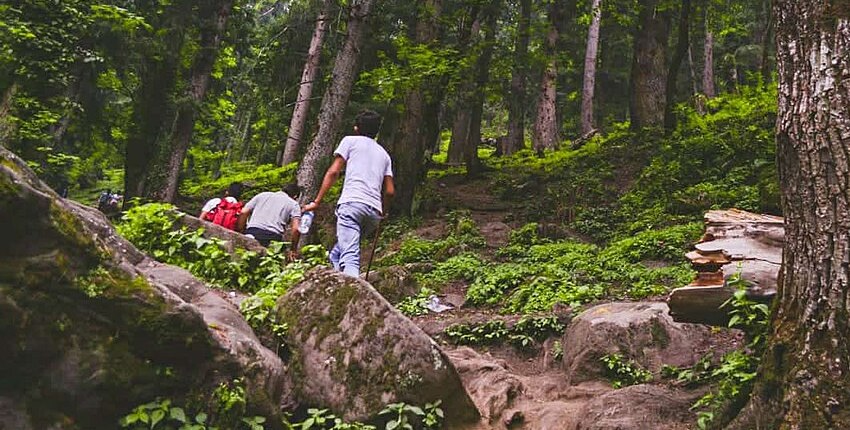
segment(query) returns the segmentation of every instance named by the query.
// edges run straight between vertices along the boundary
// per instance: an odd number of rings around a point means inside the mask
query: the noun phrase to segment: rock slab
[[[440,399],[449,426],[476,420],[479,414],[466,392],[455,369],[434,341],[412,322],[401,314],[366,282],[322,267],[309,272],[304,281],[286,293],[278,302],[279,320],[288,323],[287,342],[292,352],[290,366],[297,396],[303,404],[328,408],[350,420],[367,421],[374,418],[388,403],[399,402],[421,405]]]
[[[617,302],[594,306],[577,316],[567,329],[562,340],[564,347],[563,365],[567,371],[567,378],[571,384],[597,378],[603,374],[602,357],[609,354],[621,354],[649,370],[658,371],[663,364],[683,367],[693,365],[700,357],[698,350],[709,341],[710,329],[704,326],[692,324],[675,323],[669,315],[667,305],[662,302]]]

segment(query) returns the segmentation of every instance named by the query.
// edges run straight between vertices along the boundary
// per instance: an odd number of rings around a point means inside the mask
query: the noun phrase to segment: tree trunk
[[[473,93],[468,136],[464,152],[464,160],[467,170],[467,176],[473,177],[481,171],[481,164],[478,154],[478,147],[482,139],[481,129],[486,88],[489,78],[490,65],[495,45],[496,27],[498,11],[502,2],[501,0],[492,0],[486,11],[483,46],[475,67],[475,88]]]
[[[207,92],[213,67],[218,56],[221,40],[225,32],[229,15],[233,6],[233,0],[222,0],[216,3],[210,12],[211,15],[205,26],[201,28],[201,37],[198,50],[193,61],[190,82],[185,99],[178,107],[170,139],[172,150],[168,162],[166,182],[164,188],[160,190],[151,190],[150,196],[165,202],[174,202],[177,192],[179,176],[186,153],[191,143],[196,117],[201,104]]]
[[[528,49],[530,33],[531,0],[520,0],[520,13],[517,28],[517,37],[514,52],[513,72],[508,99],[509,106],[508,135],[502,142],[502,154],[508,156],[525,147],[525,135],[526,91],[526,82],[528,78]]]
[[[556,110],[556,92],[557,62],[556,53],[558,37],[557,15],[558,1],[553,1],[549,7],[549,22],[545,46],[546,56],[548,60],[542,75],[541,80],[537,106],[537,114],[533,129],[532,142],[533,149],[539,154],[548,149],[556,149],[558,145],[558,132]]]
[[[703,78],[702,86],[705,97],[710,99],[716,96],[713,68],[713,45],[714,43],[712,31],[706,30],[704,45],[704,55]]]
[[[411,215],[416,189],[424,174],[424,155],[429,141],[431,121],[426,118],[437,113],[432,108],[435,100],[438,107],[443,94],[438,84],[440,77],[429,77],[418,87],[408,91],[403,100],[404,111],[402,119],[391,141],[390,150],[394,165],[396,195],[393,200],[392,215],[397,216],[402,215],[407,216]],[[418,17],[416,27],[416,40],[418,44],[429,45],[436,42],[438,34],[438,20],[441,10],[442,0],[419,0],[418,5]]]
[[[767,0],[767,21],[765,25],[765,34],[762,42],[761,51],[761,59],[760,70],[763,86],[769,84],[771,80],[771,75],[770,58],[769,54],[771,45],[773,29],[773,14],[771,11],[772,0]]]
[[[460,164],[464,158],[464,149],[469,138],[470,122],[473,87],[474,83],[470,77],[474,69],[470,68],[464,70],[461,74],[461,81],[458,86],[455,104],[455,118],[453,123],[451,137],[447,154],[447,163],[452,164]],[[477,8],[473,8],[470,14],[470,19],[474,19],[471,26],[465,29],[461,27],[458,45],[468,56],[472,41],[478,37],[480,31],[481,23]]]
[[[657,0],[639,0],[640,8],[638,20],[638,26],[634,40],[634,49],[631,74],[630,108],[631,126],[633,130],[639,130],[646,127],[659,127],[663,125],[665,108],[667,99],[666,90],[668,69],[667,64],[667,50],[671,19],[669,11]]]
[[[676,103],[676,98],[679,70],[682,63],[690,48],[689,38],[690,28],[690,22],[691,0],[682,0],[678,28],[678,38],[673,56],[670,63],[667,77],[666,92],[665,114],[664,121],[665,128],[668,132],[675,129],[676,119],[673,111]]]
[[[361,49],[369,15],[375,0],[351,1],[345,42],[335,59],[331,82],[324,95],[318,118],[318,133],[305,153],[297,172],[297,180],[303,191],[301,198],[305,201],[314,198],[319,188],[322,174],[328,158],[332,155],[334,140],[339,130],[345,109],[348,103],[357,70]]]
[[[592,19],[588,31],[584,67],[581,113],[581,135],[587,135],[595,129],[594,122],[593,102],[594,102],[595,79],[601,17],[601,0],[593,0],[591,7]]]
[[[785,242],[777,304],[771,323],[771,332],[749,403],[732,424],[731,428],[828,429],[850,429],[850,354],[848,286],[850,282],[850,161],[847,154],[850,146],[850,53],[850,10],[836,2],[802,2],[791,0],[776,0],[774,7],[779,85],[779,107],[777,119],[777,155],[785,221]]]
[[[11,137],[14,132],[14,122],[9,120],[9,114],[12,108],[14,98],[18,88],[18,84],[14,82],[7,87],[0,102],[0,146],[7,146],[7,140]]]
[[[328,17],[333,0],[324,0],[316,24],[310,43],[306,61],[304,67],[298,94],[291,121],[283,155],[280,165],[285,165],[296,161],[307,120],[314,81],[319,68],[322,46],[327,27]]]
[[[689,46],[688,51],[688,62],[691,80],[692,88],[692,96],[694,100],[695,104],[696,111],[701,115],[705,114],[704,101],[699,95],[698,82],[694,62],[692,50],[692,46]]]

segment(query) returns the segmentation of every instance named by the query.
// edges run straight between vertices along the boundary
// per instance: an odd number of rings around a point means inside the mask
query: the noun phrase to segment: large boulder
[[[400,401],[420,405],[440,399],[448,422],[452,425],[475,420],[478,414],[453,366],[433,340],[399,312],[365,281],[323,268],[309,272],[304,281],[286,293],[278,302],[279,320],[288,323],[287,343],[292,353],[290,368],[298,399],[305,404],[329,408],[349,420],[371,420],[389,403]]]
[[[397,265],[373,269],[369,274],[367,281],[385,298],[392,303],[396,303],[409,296],[416,295],[420,289],[418,282],[409,269],[404,266]]]
[[[695,413],[689,410],[695,399],[693,393],[677,391],[662,386],[652,385],[636,385],[610,392],[594,398],[588,402],[577,416],[576,430],[683,430],[695,428]]]
[[[185,227],[189,230],[196,230],[203,229],[203,237],[220,239],[226,251],[232,254],[238,249],[243,249],[259,253],[264,253],[266,249],[256,239],[207,221],[188,214],[180,213],[176,225],[178,227]]]
[[[663,364],[678,366],[689,366],[694,364],[706,349],[711,332],[708,327],[691,324],[675,323],[669,315],[667,304],[659,302],[623,302],[598,305],[587,310],[574,319],[566,331],[562,341],[564,348],[563,364],[567,371],[567,378],[572,384],[602,376],[604,370],[600,359],[607,354],[621,354],[652,371],[658,371]]]
[[[154,262],[114,232],[108,221],[96,210],[62,199],[37,179],[23,161],[0,146],[0,221],[5,229],[0,248],[0,428],[28,429],[37,428],[64,429],[116,428],[118,419],[137,405],[161,397],[203,408],[215,386],[242,378],[247,392],[247,412],[273,417],[279,415],[282,403],[290,403],[283,364],[277,355],[262,346],[236,309],[181,269]]]

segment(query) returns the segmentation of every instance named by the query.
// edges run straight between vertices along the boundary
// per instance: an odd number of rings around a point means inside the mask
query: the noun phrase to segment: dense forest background
[[[627,190],[647,164],[655,169],[642,175],[664,187],[675,181],[681,207],[655,208],[663,211],[695,213],[713,205],[737,205],[756,210],[778,211],[777,187],[768,167],[772,162],[770,131],[775,93],[770,87],[773,65],[770,2],[680,1],[417,1],[360,2],[310,1],[169,1],[12,1],[0,6],[0,39],[4,48],[0,60],[0,132],[6,145],[31,163],[49,184],[80,199],[92,199],[101,188],[123,189],[126,196],[168,201],[191,207],[218,193],[231,180],[242,180],[262,188],[293,177],[300,161],[299,182],[311,192],[332,148],[360,109],[371,107],[386,118],[380,140],[392,153],[401,193],[392,214],[405,215],[422,206],[417,195],[429,165],[461,166],[469,176],[491,167],[480,159],[530,149],[539,155],[559,149],[564,154],[586,143],[622,154],[584,159],[588,175],[561,159],[566,189],[550,191],[571,199],[597,199],[605,186],[603,173],[620,178],[606,204]],[[708,117],[726,111],[718,121],[743,121],[719,134],[703,134]],[[564,221],[592,221],[599,207],[562,217]]]

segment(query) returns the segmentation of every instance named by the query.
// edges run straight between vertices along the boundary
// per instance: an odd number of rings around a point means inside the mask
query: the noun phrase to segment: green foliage
[[[606,259],[621,259],[629,262],[636,263],[647,260],[685,261],[684,254],[700,237],[704,227],[702,223],[695,222],[687,224],[674,226],[659,230],[647,230],[611,243],[605,250],[600,253],[600,258]]]
[[[748,342],[746,350],[733,351],[725,355],[718,366],[711,371],[710,378],[717,386],[695,402],[692,409],[697,411],[699,429],[708,428],[717,418],[723,407],[731,403],[740,402],[751,390],[760,360],[764,350],[770,317],[770,311],[767,305],[750,300],[746,295],[746,281],[737,273],[727,282],[736,289],[734,295],[721,306],[730,309],[729,327],[738,328],[745,332]]]
[[[307,430],[311,429],[320,430],[376,430],[376,427],[357,422],[351,423],[346,422],[342,419],[332,414],[326,409],[320,409],[312,408],[307,410],[309,415],[304,421],[297,423],[293,423],[290,427],[294,429]]]
[[[404,403],[395,403],[387,405],[378,415],[388,415],[390,419],[385,426],[385,430],[412,430],[415,428],[421,428],[427,430],[440,429],[444,416],[443,411],[439,407],[442,401],[438,400],[436,402],[427,404],[424,408]],[[422,424],[415,427],[414,424]]]
[[[427,273],[422,274],[418,273],[415,274],[417,281],[422,285],[434,288],[438,288],[452,281],[471,281],[477,278],[482,272],[487,270],[487,264],[479,257],[475,254],[471,253],[465,253],[460,255],[454,256],[449,258],[445,261],[435,264],[433,270]]]
[[[445,238],[434,240],[428,240],[409,235],[404,239],[397,250],[386,255],[376,263],[380,266],[388,266],[412,263],[428,262],[436,263],[470,250],[482,248],[486,244],[473,220],[465,212],[452,212],[447,215],[448,232]]]
[[[223,419],[218,425],[215,418],[211,418],[207,413],[202,412],[192,415],[185,412],[183,408],[172,405],[171,399],[158,399],[151,402],[135,407],[132,412],[122,418],[119,422],[120,427],[132,430],[214,430],[226,428],[237,429],[260,430],[264,429],[265,418],[260,416],[242,417],[234,425]]]
[[[620,354],[610,354],[602,357],[600,361],[605,365],[606,375],[611,382],[613,387],[617,388],[650,382],[653,378],[652,373],[641,367],[638,363],[628,359]]]
[[[181,184],[180,192],[183,196],[196,202],[200,202],[219,195],[233,182],[242,182],[247,188],[243,195],[242,200],[246,200],[259,192],[280,190],[282,186],[295,180],[295,172],[297,165],[293,164],[281,167],[271,164],[257,165],[253,163],[232,163],[221,166],[221,175],[214,179],[210,170],[208,175],[201,175],[190,178]]]
[[[552,336],[557,336],[563,333],[565,326],[556,316],[537,316],[525,315],[509,329],[503,320],[493,320],[479,324],[453,324],[444,331],[444,335],[453,343],[460,345],[493,345],[507,341],[517,348],[522,350],[534,347],[538,343]]]
[[[416,296],[407,297],[397,304],[396,308],[405,315],[411,317],[425,315],[428,313],[428,308],[426,307],[430,299],[434,294],[434,291],[428,288],[423,287]]]
[[[322,247],[317,245],[303,247],[304,260],[285,264],[285,243],[273,243],[263,255],[239,249],[234,257],[226,251],[219,240],[202,238],[202,230],[191,232],[184,229],[174,229],[177,213],[171,205],[153,203],[135,206],[124,215],[123,222],[117,227],[120,233],[142,250],[164,262],[184,267],[197,276],[215,286],[255,293],[241,301],[240,309],[249,324],[260,333],[281,342],[287,329],[286,325],[279,321],[273,311],[278,298],[292,286],[303,280],[304,274],[309,268],[324,263],[326,253]]]

